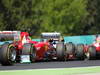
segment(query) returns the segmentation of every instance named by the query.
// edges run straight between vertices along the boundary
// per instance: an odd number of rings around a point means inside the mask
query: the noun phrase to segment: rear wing
[[[50,33],[41,33],[41,38],[44,39],[54,39],[58,40],[61,36],[61,34],[56,32],[52,33],[54,32]]]
[[[2,40],[6,39],[19,40],[20,38],[20,33],[22,32],[18,31],[0,31],[0,41],[4,41]]]

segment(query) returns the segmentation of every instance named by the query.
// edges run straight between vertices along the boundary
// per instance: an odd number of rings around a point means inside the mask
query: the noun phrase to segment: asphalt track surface
[[[56,61],[46,62],[37,62],[30,64],[17,64],[19,63],[12,65],[14,66],[1,66],[0,64],[0,70],[21,70],[34,69],[42,69],[55,68],[68,68],[81,67],[87,67],[96,66],[100,66],[100,60],[86,60],[82,61],[68,61],[60,62]]]

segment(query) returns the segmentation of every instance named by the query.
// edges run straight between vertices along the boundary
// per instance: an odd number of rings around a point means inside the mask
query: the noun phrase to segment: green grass
[[[86,67],[88,68],[84,67],[86,68],[71,68],[57,69],[42,69],[28,70],[18,70],[4,71],[0,71],[0,75],[71,75],[80,74],[93,73],[100,73],[100,67]]]

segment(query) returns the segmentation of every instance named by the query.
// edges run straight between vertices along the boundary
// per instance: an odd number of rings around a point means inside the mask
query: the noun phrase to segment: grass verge
[[[66,68],[52,69],[41,69],[27,70],[10,70],[4,71],[0,71],[0,75],[70,75],[81,74],[94,73],[100,73],[100,67],[82,67],[78,68]]]

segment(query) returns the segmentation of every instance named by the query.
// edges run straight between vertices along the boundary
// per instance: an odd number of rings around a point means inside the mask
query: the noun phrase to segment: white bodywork
[[[11,39],[16,40],[20,39],[20,31],[0,31],[0,39],[3,38],[13,38]]]
[[[48,32],[50,33],[43,33],[42,32],[41,37],[45,39],[51,38],[55,38],[56,39],[60,38],[61,34],[56,32],[50,32],[52,33]]]

